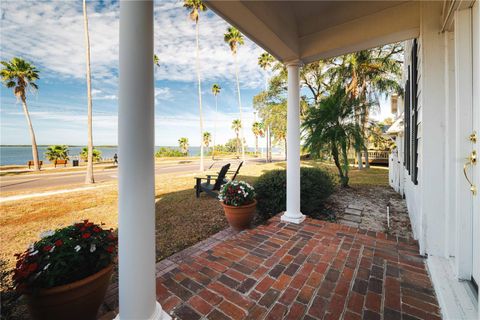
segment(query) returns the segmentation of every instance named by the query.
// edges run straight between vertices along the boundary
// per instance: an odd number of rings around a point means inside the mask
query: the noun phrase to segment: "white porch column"
[[[154,190],[154,96],[153,61],[153,1],[125,1],[120,2],[120,38],[119,61],[119,139],[119,292],[120,313],[116,319],[170,319],[156,300],[155,261],[155,213]]]
[[[295,61],[286,64],[288,73],[288,89],[287,112],[287,188],[286,211],[281,218],[282,221],[297,223],[301,223],[305,218],[300,209],[300,92],[299,69],[300,65],[300,61]]]

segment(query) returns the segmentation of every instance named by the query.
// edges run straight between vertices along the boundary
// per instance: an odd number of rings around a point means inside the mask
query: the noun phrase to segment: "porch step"
[[[346,214],[357,216],[361,216],[363,211],[361,210],[354,209],[349,207],[347,207],[345,211],[345,215]]]
[[[350,204],[345,210],[345,211],[344,215],[337,221],[341,224],[353,227],[359,227],[360,224],[362,220],[362,216],[364,207],[360,205],[356,204]]]
[[[361,216],[354,215],[348,214],[343,214],[345,215],[341,218],[344,220],[345,220],[357,223],[361,223],[362,219]]]

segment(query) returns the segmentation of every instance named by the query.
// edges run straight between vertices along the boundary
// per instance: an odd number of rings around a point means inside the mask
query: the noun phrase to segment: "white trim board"
[[[470,284],[466,281],[459,281],[455,276],[452,268],[448,259],[435,256],[428,256],[427,265],[434,287],[441,310],[443,319],[454,320],[460,319],[477,320],[479,315],[478,313],[477,298]]]

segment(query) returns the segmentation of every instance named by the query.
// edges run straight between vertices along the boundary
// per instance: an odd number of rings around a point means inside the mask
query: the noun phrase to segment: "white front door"
[[[477,156],[476,164],[471,165],[471,172],[472,182],[476,189],[476,195],[472,194],[473,208],[472,212],[473,228],[472,232],[473,238],[472,255],[473,253],[472,277],[476,284],[480,286],[480,165],[478,159],[480,152],[480,68],[480,24],[479,20],[480,16],[480,8],[478,1],[476,1],[472,9],[472,45],[473,53],[472,57],[473,71],[473,104],[472,102],[473,110],[473,129],[477,137],[476,142],[472,142],[472,152],[475,152]]]

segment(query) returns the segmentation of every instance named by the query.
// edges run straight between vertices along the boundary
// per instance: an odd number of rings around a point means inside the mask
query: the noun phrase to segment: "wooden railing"
[[[368,153],[368,159],[370,164],[388,164],[389,154],[390,156],[390,151],[369,150]],[[357,163],[357,159],[356,155],[353,151],[351,154],[351,158],[353,158],[355,162],[356,165]],[[362,152],[362,160],[365,164],[366,158],[365,152]]]

